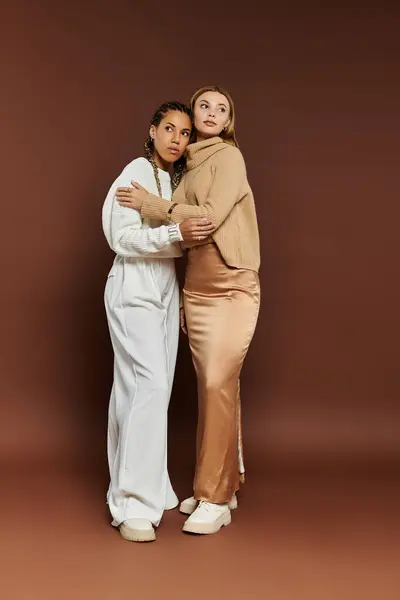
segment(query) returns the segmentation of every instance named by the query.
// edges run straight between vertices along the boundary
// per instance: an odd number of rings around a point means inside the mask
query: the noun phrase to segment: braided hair
[[[179,102],[172,101],[164,103],[157,109],[152,118],[150,124],[157,127],[169,111],[177,111],[188,115],[192,122],[192,114],[190,108],[186,105]],[[159,196],[162,197],[162,192],[161,185],[158,173],[158,168],[155,162],[154,155],[155,150],[154,141],[149,134],[144,143],[144,150],[145,156],[152,166],[157,186]],[[183,156],[173,164],[173,172],[171,178],[172,192],[176,189],[186,168],[186,158]]]

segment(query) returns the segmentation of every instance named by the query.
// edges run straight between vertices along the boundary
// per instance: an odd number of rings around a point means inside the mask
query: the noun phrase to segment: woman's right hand
[[[190,218],[186,219],[179,224],[180,231],[184,241],[189,243],[193,242],[197,242],[205,240],[215,229],[210,219],[206,217],[201,217],[199,218]]]
[[[185,314],[184,308],[182,305],[180,308],[180,325],[183,332],[187,335],[187,332]]]
[[[136,182],[132,180],[132,187],[118,187],[115,194],[115,197],[120,206],[124,207],[138,210],[140,212],[143,202],[148,195],[148,191]]]

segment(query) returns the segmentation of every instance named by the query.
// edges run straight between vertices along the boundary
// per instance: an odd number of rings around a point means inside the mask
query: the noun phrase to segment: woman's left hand
[[[148,193],[146,189],[141,186],[137,182],[131,181],[133,187],[121,187],[117,188],[115,196],[119,204],[124,207],[134,209],[140,211],[143,203]]]

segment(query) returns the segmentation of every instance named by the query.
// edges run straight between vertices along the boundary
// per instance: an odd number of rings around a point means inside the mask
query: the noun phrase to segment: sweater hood
[[[227,147],[227,144],[219,137],[214,137],[188,145],[187,150],[187,169],[190,170],[198,166],[214,154]]]

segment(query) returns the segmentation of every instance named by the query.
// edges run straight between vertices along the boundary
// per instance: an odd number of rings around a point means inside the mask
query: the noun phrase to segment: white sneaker
[[[156,538],[155,532],[152,523],[148,520],[136,518],[132,518],[124,521],[120,526],[119,529],[121,535],[125,540],[139,542],[147,542],[154,541]]]
[[[193,497],[188,498],[181,502],[179,509],[181,513],[185,514],[190,515],[194,512],[197,507],[199,502]],[[234,510],[238,507],[238,503],[236,493],[233,493],[232,497],[228,503],[228,507],[230,510]]]
[[[191,515],[185,522],[183,527],[183,531],[198,534],[212,534],[218,532],[222,526],[228,526],[231,522],[231,513],[227,503],[223,504],[216,504],[204,501],[200,501],[198,506]]]
[[[165,511],[166,509],[167,511],[175,509],[179,504],[179,501],[176,497],[176,501],[172,500],[168,501],[165,507]]]

